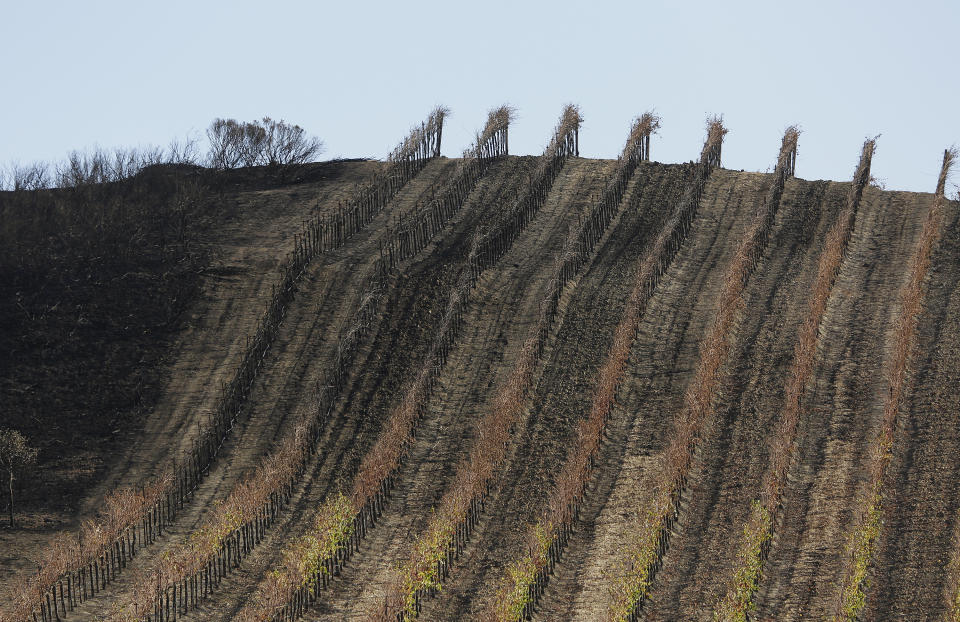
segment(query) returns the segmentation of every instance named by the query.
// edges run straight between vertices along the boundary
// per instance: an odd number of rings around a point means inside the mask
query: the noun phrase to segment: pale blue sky
[[[443,154],[454,156],[467,147],[490,107],[509,102],[519,113],[511,132],[511,153],[540,153],[563,104],[573,101],[582,108],[581,154],[590,157],[616,157],[633,116],[653,107],[663,118],[663,128],[651,147],[654,160],[682,162],[697,156],[707,113],[722,113],[730,130],[724,146],[724,167],[763,171],[772,166],[783,129],[793,122],[803,127],[796,173],[803,178],[850,179],[864,138],[882,133],[872,172],[892,189],[934,190],[942,149],[960,140],[960,88],[954,68],[960,17],[959,2],[661,2],[349,2],[130,2],[0,1],[0,56],[3,66],[0,100],[0,162],[61,159],[72,148],[162,144],[190,133],[199,136],[215,116],[249,120],[267,115],[299,124],[326,141],[325,157],[382,156],[438,102],[453,109],[444,137]]]

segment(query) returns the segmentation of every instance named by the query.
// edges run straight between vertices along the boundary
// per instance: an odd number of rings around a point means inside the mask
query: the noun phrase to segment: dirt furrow
[[[960,258],[960,231],[955,203],[948,210],[952,217],[934,254],[927,289],[924,314],[918,326],[918,343],[911,368],[913,389],[905,402],[885,489],[890,492],[885,497],[884,531],[877,549],[875,568],[870,573],[865,620],[897,619],[938,620],[948,618],[948,590],[946,569],[950,560],[960,507],[960,489],[955,484],[960,478],[960,393],[960,274],[957,269]]]
[[[745,308],[735,327],[735,344],[723,369],[725,380],[716,404],[715,424],[704,434],[692,470],[682,518],[683,527],[672,540],[661,571],[651,589],[651,601],[644,607],[646,619],[656,620],[674,616],[688,620],[710,620],[713,606],[724,594],[731,560],[736,559],[737,549],[768,460],[769,442],[783,399],[784,387],[798,332],[807,310],[804,304],[813,286],[825,236],[845,202],[847,185],[791,180],[787,182],[768,247],[754,272],[744,296]]]
[[[184,541],[201,523],[205,514],[215,507],[216,501],[225,498],[245,473],[255,468],[297,413],[310,408],[315,380],[328,367],[334,355],[339,332],[349,320],[360,294],[358,280],[365,273],[364,268],[379,257],[377,241],[385,231],[381,223],[379,236],[374,228],[391,214],[410,212],[425,193],[450,177],[456,165],[454,161],[443,159],[433,162],[419,175],[400,191],[391,204],[372,224],[341,248],[318,257],[300,282],[297,297],[288,312],[243,414],[225,443],[218,459],[194,494],[188,507],[182,510],[161,541],[139,554],[130,568],[96,598],[85,603],[77,612],[77,619],[103,615],[123,593],[135,584],[138,572],[149,568],[167,549]]]
[[[797,456],[784,495],[784,503],[757,598],[758,619],[798,620],[827,618],[832,612],[834,595],[853,518],[853,505],[868,476],[866,454],[882,415],[882,398],[887,385],[878,370],[886,355],[887,334],[899,309],[895,302],[920,231],[924,208],[931,195],[883,193],[869,187],[864,192],[855,229],[822,324],[809,408],[798,430]]]
[[[647,306],[631,351],[629,364],[608,421],[608,439],[601,452],[596,481],[586,495],[576,529],[542,599],[535,618],[546,620],[570,619],[601,620],[608,603],[609,568],[622,549],[629,522],[639,504],[638,492],[644,490],[643,483],[656,473],[659,455],[669,430],[672,413],[680,408],[684,390],[694,371],[700,343],[713,317],[722,278],[735,249],[728,240],[741,238],[762,195],[763,174],[744,175],[718,169],[711,174],[690,233]]]

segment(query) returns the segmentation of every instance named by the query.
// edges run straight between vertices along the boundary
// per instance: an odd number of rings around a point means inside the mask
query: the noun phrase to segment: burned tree
[[[10,526],[14,527],[14,515],[13,511],[14,499],[13,483],[16,475],[35,462],[37,454],[37,449],[29,446],[25,437],[16,430],[8,429],[0,429],[0,466],[7,472],[8,478],[9,504],[9,516]]]
[[[253,166],[278,166],[302,164],[310,161],[323,151],[323,142],[318,138],[307,135],[304,129],[299,126],[265,117],[261,120],[252,122],[241,122],[231,119],[215,119],[207,131],[210,147],[208,162],[213,168],[222,169]]]

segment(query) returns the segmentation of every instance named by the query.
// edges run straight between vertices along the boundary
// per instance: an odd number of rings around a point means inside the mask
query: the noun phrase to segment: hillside
[[[723,128],[715,123],[702,150],[683,165],[651,162],[648,137],[657,125],[635,126],[620,160],[579,158],[579,120],[565,116],[543,157],[506,155],[506,119],[491,119],[471,158],[436,157],[430,132],[400,182],[400,162],[328,161],[295,179],[254,183],[235,170],[216,186],[217,215],[198,232],[189,303],[168,320],[149,357],[107,370],[102,391],[139,373],[157,385],[133,410],[117,410],[108,429],[90,432],[83,452],[68,449],[74,423],[63,423],[59,444],[41,445],[40,481],[25,485],[20,527],[0,530],[0,603],[41,595],[25,606],[43,620],[134,619],[146,612],[153,620],[366,619],[489,620],[513,615],[537,620],[666,619],[708,620],[750,611],[750,619],[954,619],[960,554],[960,277],[960,210],[942,194],[884,191],[868,184],[872,142],[867,144],[853,181],[807,181],[793,167],[797,136],[787,132],[773,173],[736,172],[719,165]],[[72,543],[84,522],[104,516],[105,499],[122,487],[139,492],[167,474],[173,478],[131,526],[110,524],[119,537],[38,588],[30,581],[61,529]],[[4,383],[44,391],[47,369],[30,360]],[[77,481],[63,475],[58,450],[89,471]],[[217,414],[235,376],[244,381],[229,415]],[[756,550],[746,547],[755,515],[766,517]],[[788,409],[790,377],[799,377],[799,407]],[[264,313],[280,296],[282,313],[264,330]],[[797,375],[804,352],[813,358],[806,375]],[[263,334],[256,361],[242,367]]]

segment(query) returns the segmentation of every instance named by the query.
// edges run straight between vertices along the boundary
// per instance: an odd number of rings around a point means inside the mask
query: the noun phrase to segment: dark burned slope
[[[244,427],[228,441],[230,448],[240,447],[258,457],[276,436],[276,431],[260,431],[244,440],[245,426],[256,427],[259,420],[270,419],[278,426],[296,405],[274,406],[260,403],[284,398],[273,394],[290,392],[277,383],[294,384],[289,365],[305,364],[321,353],[325,356],[357,294],[358,266],[371,263],[388,219],[409,211],[434,186],[443,183],[453,171],[454,161],[436,160],[405,186],[384,213],[341,248],[319,256],[309,267],[271,353],[275,361],[265,365],[266,376],[258,380],[243,416]],[[169,413],[160,410],[150,421],[147,430],[131,454],[130,461],[122,466],[119,485],[135,484],[145,475],[152,475],[170,459],[188,448],[196,432],[196,425],[213,405],[221,381],[231,372],[242,352],[246,336],[251,334],[266,304],[276,273],[273,264],[258,266],[256,288],[234,292],[225,287],[222,313],[216,316],[206,315],[207,322],[216,322],[210,331],[201,329],[183,338],[190,351],[182,356],[194,365],[181,371],[186,387],[169,386],[164,398],[173,402]],[[313,205],[322,212],[337,210],[339,202],[347,200],[355,188],[353,183],[319,187],[311,194],[301,195],[299,206],[283,230],[284,239],[292,245],[292,234]],[[213,272],[228,284],[250,281],[231,274],[242,267],[228,264]],[[248,199],[260,208],[289,200],[281,194],[255,196]],[[278,255],[278,248],[264,245],[245,248],[245,257],[257,254]],[[209,360],[221,348],[223,332],[235,340],[224,358]],[[282,411],[279,417],[264,413],[265,408]],[[231,325],[234,316],[240,316],[245,322],[238,326]],[[263,443],[263,447],[248,447],[247,441]],[[369,176],[375,169],[368,167],[364,170]],[[211,377],[211,366],[219,376]]]
[[[67,427],[77,423],[65,418],[58,422],[77,444],[69,451],[58,449],[49,475],[45,474],[30,488],[45,495],[49,513],[32,504],[24,507],[54,521],[14,535],[0,530],[0,548],[13,566],[0,566],[0,598],[16,585],[15,567],[36,571],[32,559],[47,544],[55,529],[74,528],[99,510],[104,496],[119,484],[140,483],[179,451],[181,437],[190,435],[216,402],[221,382],[228,380],[243,354],[245,336],[253,333],[270,293],[280,262],[293,246],[293,235],[304,217],[314,210],[336,209],[338,201],[347,199],[354,186],[372,176],[379,165],[368,161],[321,164],[313,174],[321,178],[308,183],[280,187],[262,182],[252,191],[248,185],[226,184],[220,205],[223,220],[194,242],[211,256],[198,278],[199,295],[186,311],[181,331],[173,343],[152,343],[149,348],[167,348],[156,362],[150,350],[140,352],[136,374],[153,374],[158,385],[155,403],[143,402],[136,410],[144,419],[130,422],[123,434],[102,440],[115,448],[95,457],[87,455],[87,442],[81,442],[89,432]],[[98,381],[107,392],[115,389],[111,379],[117,370],[99,367]],[[70,486],[80,508],[72,507],[72,497],[52,493],[60,479]],[[95,427],[101,419],[118,413],[87,412],[80,423],[89,422]],[[118,350],[140,343],[134,339],[123,346],[106,344]],[[5,408],[13,404],[4,400]]]

